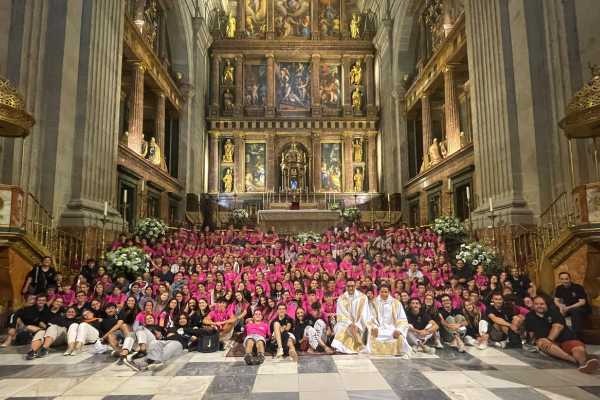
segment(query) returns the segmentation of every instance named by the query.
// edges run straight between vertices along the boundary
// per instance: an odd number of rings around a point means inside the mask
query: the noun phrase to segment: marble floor
[[[524,400],[561,399],[598,400],[600,396],[600,373],[585,375],[578,372],[574,365],[539,354],[533,354],[518,350],[503,350],[492,348],[482,351],[467,347],[468,352],[461,354],[451,348],[439,350],[434,356],[420,353],[410,360],[392,359],[372,359],[356,356],[335,356],[301,357],[298,362],[270,358],[262,365],[248,366],[239,358],[224,357],[225,353],[205,354],[187,351],[170,362],[164,370],[157,372],[135,372],[124,366],[116,366],[109,354],[91,355],[91,346],[86,346],[84,353],[74,357],[64,357],[59,350],[52,349],[47,358],[25,361],[26,346],[0,349],[0,399],[143,400],[172,400],[176,399],[233,400],[243,399],[260,400],[429,400],[457,399],[472,400]],[[590,345],[589,352],[600,355],[600,347]]]

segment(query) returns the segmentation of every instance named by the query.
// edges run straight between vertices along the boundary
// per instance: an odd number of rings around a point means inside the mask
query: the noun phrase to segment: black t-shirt
[[[161,283],[162,282],[167,282],[171,284],[174,280],[174,274],[169,270],[165,273],[164,273],[161,271],[155,274],[160,278]]]
[[[564,328],[555,340],[559,342],[562,342],[570,340],[575,340],[575,336],[569,327],[566,326],[566,322],[564,317],[556,307],[550,307],[545,314],[541,317],[534,311],[529,312],[525,317],[525,327],[527,331],[534,332],[536,338],[547,338],[552,328],[552,325],[556,323],[561,324]]]
[[[555,292],[555,298],[561,299],[566,306],[570,306],[577,303],[581,299],[586,299],[587,301],[587,296],[582,286],[578,284],[571,282],[570,287],[566,288],[562,285],[557,286]]]
[[[510,309],[506,307],[502,306],[502,307],[499,311],[493,304],[486,308],[485,314],[489,316],[489,315],[493,315],[506,321],[507,322],[512,323],[512,320],[514,316],[514,312]]]
[[[112,316],[106,316],[101,322],[99,332],[100,330],[100,335],[103,335],[110,331],[119,321],[120,320],[119,316],[116,314]]]
[[[91,302],[86,302],[80,309],[78,304],[75,304],[74,306],[77,310],[77,316],[80,317],[81,317],[84,311],[89,310],[93,311],[95,316],[96,316],[96,312],[91,308]]]
[[[123,309],[119,312],[118,317],[118,319],[124,321],[125,324],[132,325],[134,324],[135,319],[139,313],[140,312],[130,312],[127,310]]]
[[[294,321],[290,316],[286,314],[284,318],[280,320],[278,315],[276,318],[271,321],[270,326],[271,332],[274,332],[274,324],[275,322],[279,322],[282,327],[286,327],[288,323],[289,325],[290,323],[293,328],[293,323]]]
[[[51,267],[46,271],[43,270],[41,266],[36,266],[28,273],[26,278],[32,278],[31,284],[36,286],[36,290],[32,294],[37,295],[45,292],[46,287],[50,284],[56,283],[54,278],[56,273],[55,268]],[[36,282],[36,270],[38,270],[37,275],[37,285]]]
[[[20,318],[24,325],[33,325],[38,326],[42,316],[47,309],[46,305],[40,312],[35,304],[24,308],[18,310],[15,314],[15,322],[17,317]]]
[[[316,320],[314,316],[308,313],[306,313],[302,323],[297,323],[294,329],[294,334],[298,341],[304,336],[304,332],[305,330],[308,326],[314,327]]]
[[[523,275],[519,275],[516,281],[512,275],[508,277],[507,281],[511,282],[512,286],[514,292],[518,297],[523,298],[528,294],[527,291],[531,284],[531,280],[527,276]]]
[[[473,275],[467,266],[465,265],[461,270],[457,267],[453,268],[452,272],[452,276],[456,277],[457,280],[463,279],[467,280],[463,283],[461,283],[461,285],[466,286],[466,281],[468,281]]]
[[[450,316],[454,317],[458,315],[462,315],[461,311],[459,309],[453,308],[449,311],[448,312],[445,308],[441,307],[442,308],[438,308],[438,312],[440,313],[444,320]]]
[[[52,312],[51,308],[45,308],[40,319],[40,322],[42,322],[46,325],[54,319],[55,317],[64,315],[65,311],[65,309],[61,307],[56,312]]]
[[[407,319],[409,324],[412,325],[414,329],[421,330],[425,329],[429,322],[434,319],[422,309],[420,309],[419,313],[416,315],[413,314],[411,310],[406,313]]]

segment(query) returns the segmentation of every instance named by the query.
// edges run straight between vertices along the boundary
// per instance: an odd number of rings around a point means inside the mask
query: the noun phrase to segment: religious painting
[[[311,38],[311,0],[275,0],[275,13],[274,24],[276,36],[281,38],[290,37],[296,37]]]
[[[267,65],[244,65],[245,86],[244,93],[244,106],[249,107],[262,107],[267,105]]]
[[[234,189],[234,170],[233,166],[221,166],[220,181],[220,191],[226,193],[233,193]]]
[[[334,143],[321,143],[321,165],[322,187],[323,190],[327,191],[342,192],[342,183],[343,163],[341,142],[336,142]]]
[[[341,30],[340,27],[340,0],[318,0],[319,31],[322,38],[327,37],[335,37],[339,36]]]
[[[267,0],[245,0],[246,4],[246,33],[249,38],[264,38],[267,27]]]
[[[230,138],[224,138],[221,140],[222,154],[222,162],[225,163],[233,163],[234,161],[235,144],[234,139]]]
[[[261,192],[265,191],[266,175],[266,169],[265,165],[266,155],[266,143],[245,143],[245,180],[244,178],[246,192]]]
[[[321,99],[320,101],[323,106],[327,108],[331,108],[335,109],[340,108],[341,102],[340,66],[324,64],[320,66],[319,73],[319,87]]]
[[[311,80],[310,63],[283,62],[277,64],[276,71],[276,104],[278,110],[293,110],[306,111],[310,110],[311,102]]]

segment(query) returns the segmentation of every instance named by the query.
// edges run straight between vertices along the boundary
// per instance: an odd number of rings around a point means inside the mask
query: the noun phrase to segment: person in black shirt
[[[425,343],[434,335],[432,334],[438,330],[438,325],[421,307],[421,300],[417,297],[412,297],[409,302],[409,309],[406,314],[409,325],[407,337],[408,342],[412,345],[414,352],[417,352],[419,347],[428,354],[435,354],[435,348],[426,346]]]
[[[473,277],[473,274],[465,264],[463,260],[457,260],[455,268],[452,271],[453,277],[455,277],[462,286],[466,288],[468,280]]]
[[[533,299],[534,305],[534,311],[528,313],[525,319],[525,327],[527,331],[535,335],[535,342],[541,351],[548,355],[579,364],[579,371],[587,374],[591,373],[599,367],[600,363],[595,359],[591,359],[587,353],[584,344],[575,338],[574,333],[566,326],[566,322],[564,317],[556,307],[549,308],[544,299],[539,296]]]
[[[42,358],[47,356],[49,347],[52,346],[59,346],[67,344],[67,331],[70,326],[78,323],[77,314],[77,310],[73,307],[69,307],[63,314],[62,307],[46,321],[47,325],[46,329],[38,332],[31,343],[31,348],[26,358],[28,360],[32,360],[35,358]]]
[[[504,299],[501,293],[495,293],[492,297],[492,305],[486,308],[485,312],[491,322],[488,332],[491,340],[497,342],[496,345],[501,348],[514,347],[522,347],[519,335],[519,330],[522,325],[524,320],[523,316],[514,314],[514,311],[504,306]],[[509,340],[511,344],[509,345]]]
[[[93,282],[93,277],[96,276],[99,266],[98,266],[93,258],[89,258],[86,262],[86,266],[85,264],[81,269],[80,274],[84,277],[86,278],[87,282]]]
[[[292,332],[293,320],[286,312],[287,308],[285,303],[279,303],[277,307],[278,316],[272,320],[270,324],[270,328],[273,335],[271,345],[277,348],[276,358],[289,355],[295,363],[297,360],[297,354],[295,350],[295,346],[296,338]]]
[[[35,304],[18,310],[11,317],[9,323],[9,327],[7,340],[3,343],[1,347],[8,347],[15,340],[17,333],[29,331],[31,333],[35,333],[41,329],[39,325],[42,315],[46,308],[47,296],[43,294],[38,295]]]
[[[583,317],[589,312],[589,306],[587,302],[587,295],[581,285],[572,282],[569,272],[560,272],[558,278],[561,284],[556,287],[555,291],[554,302],[564,316],[571,316],[571,328],[577,339],[580,335],[582,322]]]
[[[169,285],[173,283],[175,277],[174,275],[170,270],[170,266],[168,261],[164,259],[161,267],[161,271],[155,274],[160,278],[160,281],[165,283],[169,286],[166,287],[168,288],[171,286]]]
[[[56,284],[55,279],[56,271],[51,265],[52,261],[51,257],[46,256],[42,260],[42,264],[33,268],[28,274],[22,290],[22,295],[34,296],[44,293],[48,284]]]
[[[466,322],[460,310],[452,307],[452,300],[449,295],[445,294],[441,296],[442,308],[438,308],[440,322],[441,324],[440,334],[443,340],[447,342],[451,342],[451,347],[457,347],[460,352],[465,352],[465,346],[463,340],[462,340],[466,334],[466,327],[465,329]]]
[[[76,308],[78,315],[76,316],[80,317],[83,313],[84,311],[88,310],[92,310],[91,305],[91,303],[86,301],[87,295],[84,291],[79,291],[76,293],[76,297],[77,303],[73,306]]]
[[[511,276],[508,277],[507,281],[511,283],[514,293],[521,299],[528,295],[535,297],[537,289],[536,285],[525,275],[520,275],[517,267],[511,267],[510,270]]]

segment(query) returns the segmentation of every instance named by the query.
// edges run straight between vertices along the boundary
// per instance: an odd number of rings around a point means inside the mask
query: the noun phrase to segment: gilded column
[[[311,71],[312,75],[311,86],[311,98],[313,106],[320,106],[319,83],[319,74],[320,54],[313,54],[311,61]]]
[[[317,192],[322,191],[321,168],[321,138],[322,132],[318,131],[312,132],[313,142],[313,184]]]
[[[129,134],[128,147],[137,152],[137,153],[141,153],[143,138],[144,87],[144,80],[145,66],[140,62],[135,62],[133,65],[133,77],[131,97],[131,107],[129,121]]]
[[[211,79],[212,87],[212,97],[211,104],[214,106],[220,106],[219,91],[219,85],[221,77],[220,76],[220,63],[221,57],[217,54],[212,54],[212,75]]]
[[[456,89],[455,76],[454,71],[456,66],[452,65],[447,65],[443,68],[445,88],[445,108],[446,130],[446,135],[447,149],[449,154],[453,153],[460,150],[460,126],[459,103]]]
[[[233,187],[235,191],[243,193],[245,190],[243,176],[244,151],[245,143],[245,136],[244,132],[240,131],[233,131],[235,138],[235,149],[234,164],[235,162],[234,171],[234,185]]]
[[[377,131],[369,131],[366,136],[367,140],[367,165],[369,181],[369,191],[378,192],[377,162]]]
[[[432,138],[433,134],[432,129],[431,108],[430,99],[430,93],[424,92],[421,97],[422,107],[422,115],[423,149],[423,154],[425,158],[429,153],[429,148],[432,143]]]
[[[275,151],[275,132],[266,132],[266,190],[271,192],[276,185],[277,185],[275,181],[276,156]]]
[[[366,78],[367,103],[367,106],[375,106],[374,95],[374,69],[373,62],[374,56],[370,54],[365,56]]]
[[[353,177],[352,159],[353,147],[352,139],[353,131],[344,131],[342,137],[343,137],[344,153],[343,159],[344,159],[345,190],[345,192],[354,192]]]
[[[219,145],[221,136],[220,132],[213,131],[209,132],[211,141],[210,144],[210,151],[209,158],[210,170],[208,182],[209,186],[209,192],[215,193],[220,191],[220,168],[219,149]]]
[[[274,88],[275,84],[274,59],[274,54],[270,53],[266,54],[267,62],[267,105],[265,109],[265,116],[275,116],[275,97]]]
[[[164,148],[165,134],[165,95],[163,91],[156,91],[156,108],[155,131],[155,135],[156,143],[161,150],[161,154],[164,154],[165,146]]]

